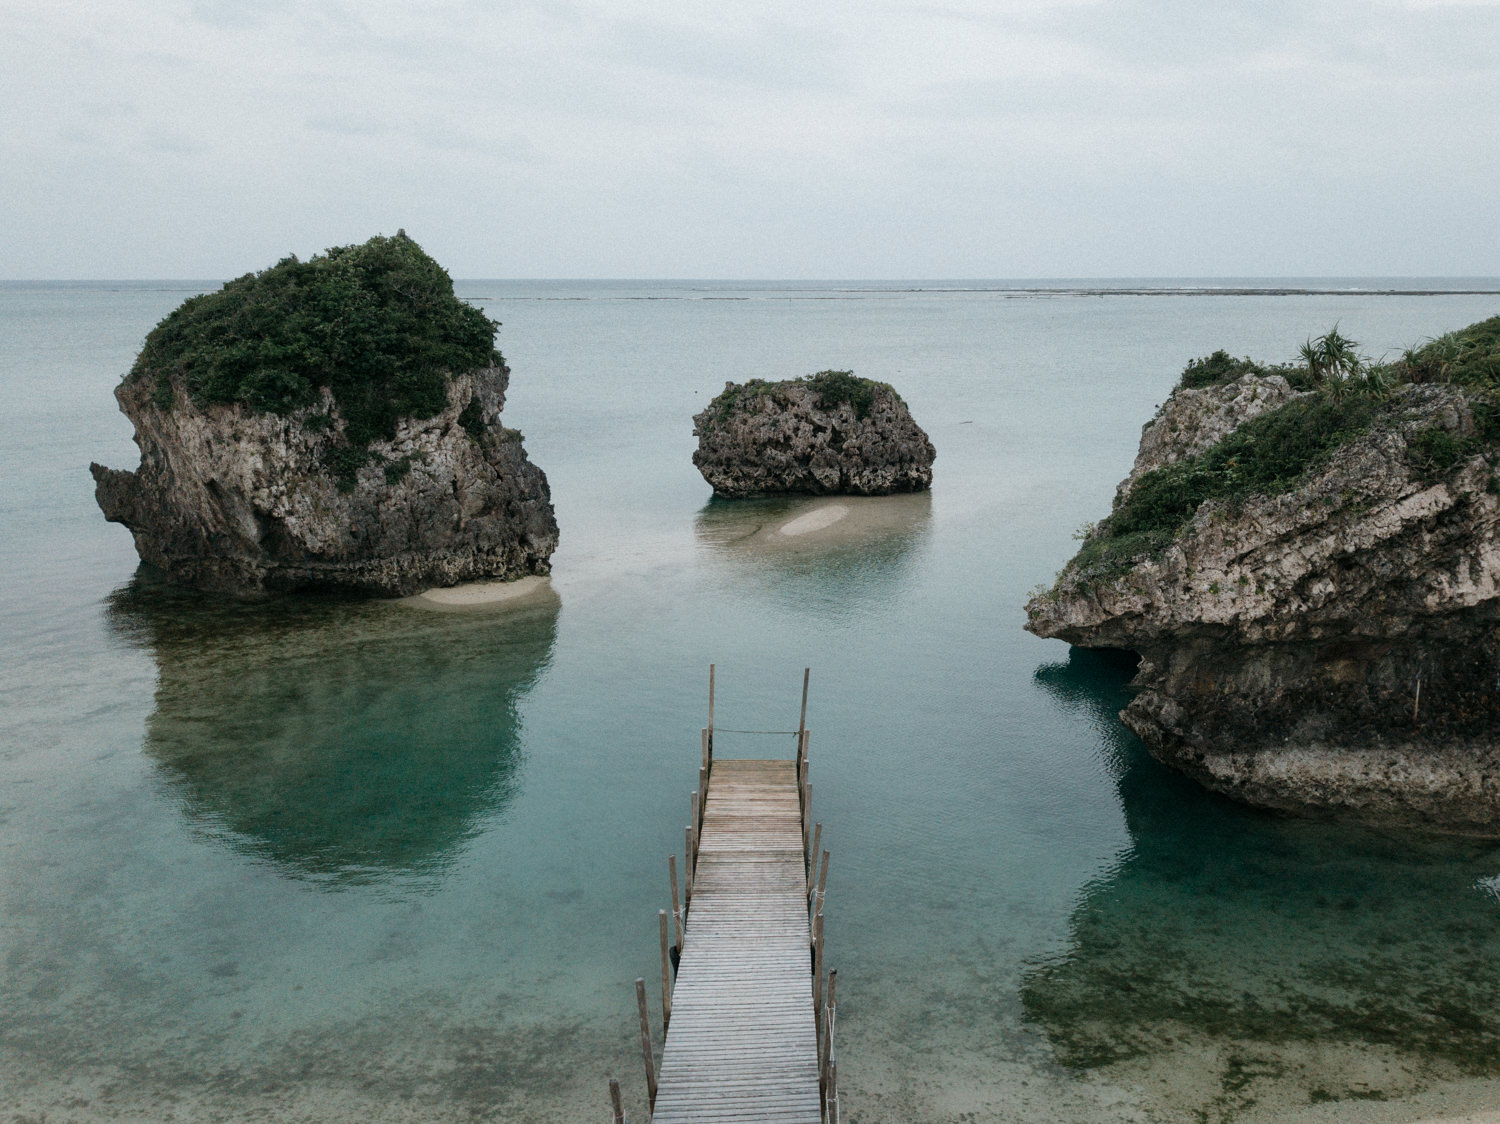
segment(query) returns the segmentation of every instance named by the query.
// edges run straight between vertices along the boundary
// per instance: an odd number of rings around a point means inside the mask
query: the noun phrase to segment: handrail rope
[[[754,730],[734,729],[716,726],[712,728],[715,733],[753,734],[772,735],[782,735],[793,736],[798,734],[799,730]]]

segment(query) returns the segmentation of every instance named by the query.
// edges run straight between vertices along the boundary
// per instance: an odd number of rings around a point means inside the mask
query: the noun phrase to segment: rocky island
[[[1088,648],[1128,650],[1140,656],[1133,698],[1121,716],[1156,756],[1216,791],[1261,807],[1297,813],[1334,814],[1375,824],[1500,836],[1500,541],[1500,316],[1410,349],[1394,362],[1371,365],[1336,329],[1303,347],[1303,362],[1271,367],[1219,353],[1189,364],[1178,387],[1143,433],[1139,455],[1108,516],[1084,531],[1082,547],[1054,583],[1027,603],[1028,631]]]
[[[834,495],[880,495],[929,489],[935,451],[925,432],[916,424],[903,400],[890,385],[854,376],[852,372],[831,370],[792,380],[731,382],[694,419],[699,445],[692,459],[717,496],[732,498],[786,494]]]
[[[185,302],[152,331],[115,395],[134,426],[142,463],[134,472],[91,466],[104,516],[131,529],[140,557],[179,584],[237,593],[305,589],[341,589],[392,597],[467,581],[546,573],[559,537],[546,477],[525,455],[521,434],[500,424],[509,372],[494,344],[495,322],[455,297],[449,275],[402,232],[299,261],[294,256]]]

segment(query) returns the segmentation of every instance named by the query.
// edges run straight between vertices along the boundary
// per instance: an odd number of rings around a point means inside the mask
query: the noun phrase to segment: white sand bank
[[[547,577],[529,576],[508,581],[484,581],[430,589],[402,600],[402,603],[416,607],[449,611],[492,608],[498,606],[524,603],[529,604],[557,597]]]
[[[782,524],[775,532],[781,535],[793,537],[813,533],[826,529],[849,515],[848,505],[841,503],[830,503],[796,517]]]
[[[822,497],[804,500],[746,501],[715,505],[700,514],[694,531],[700,544],[739,554],[821,551],[918,531],[931,520],[931,493],[923,492],[879,497]]]

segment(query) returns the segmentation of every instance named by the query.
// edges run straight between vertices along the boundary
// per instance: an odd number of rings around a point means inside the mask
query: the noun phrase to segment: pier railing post
[[[671,889],[671,902],[678,948],[680,957],[684,945],[685,935],[685,921],[681,907],[678,886],[678,878],[675,855],[668,858],[669,874]]]
[[[834,1061],[834,1034],[836,1018],[836,986],[837,970],[833,970],[828,973],[827,993],[821,1025],[822,1029],[819,1044],[819,1071],[820,1089],[824,1098],[825,1117],[835,1096],[831,1078]]]
[[[663,1023],[663,1033],[664,1043],[671,1016],[672,984],[672,971],[669,947],[668,924],[666,910],[659,910]]]
[[[644,978],[636,978],[636,990],[640,1028],[640,1038],[647,1079],[648,1106],[653,1112],[657,1091],[657,1081],[652,1053],[651,1036]]]
[[[797,751],[799,762],[805,753],[804,735],[806,730],[806,719],[810,672],[810,668],[805,668],[802,688],[801,705],[797,735]]]
[[[810,847],[811,843],[811,811],[810,806],[811,786],[809,782],[803,786],[805,796],[802,811],[802,839],[804,850],[808,857],[808,866],[809,878],[811,875],[811,864],[813,857]]]
[[[813,857],[819,852],[822,830],[822,824],[819,822],[815,825],[810,849],[805,854],[805,863],[807,879],[807,895],[809,907],[813,899],[816,887],[816,880],[814,874]]]
[[[691,795],[690,820],[690,829],[693,841],[693,861],[695,867],[700,833],[701,800],[699,791],[694,790]]]
[[[620,1085],[617,1079],[612,1076],[609,1080],[609,1089],[612,1106],[612,1124],[628,1124],[623,1108]]]
[[[708,753],[712,756],[713,744],[715,697],[715,665],[711,663],[709,671],[709,690],[707,735]]]
[[[819,1016],[818,1020],[821,1024],[821,1010],[823,990],[823,915],[820,910],[814,917],[812,927],[813,959],[813,994],[815,1014]]]
[[[823,909],[823,903],[825,895],[830,856],[829,851],[823,850],[821,856],[820,870],[815,895],[815,904],[816,912],[821,913]]]

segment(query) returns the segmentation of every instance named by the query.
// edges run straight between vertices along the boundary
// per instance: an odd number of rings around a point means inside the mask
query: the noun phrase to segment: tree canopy
[[[493,344],[497,323],[455,296],[450,275],[402,231],[391,237],[377,236],[362,244],[335,247],[304,262],[291,255],[268,269],[229,281],[217,292],[190,297],[150,332],[128,378],[153,379],[158,402],[170,403],[173,376],[180,376],[194,400],[203,403],[240,403],[258,411],[284,413],[316,403],[321,387],[329,387],[348,425],[345,437],[355,447],[392,434],[399,417],[430,417],[445,407],[447,374],[481,367],[499,359]]]

